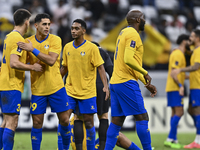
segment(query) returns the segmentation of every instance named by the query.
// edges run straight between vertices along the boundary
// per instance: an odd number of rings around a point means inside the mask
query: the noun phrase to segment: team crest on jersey
[[[18,47],[17,50],[17,51],[21,53],[22,49]]]
[[[136,42],[132,40],[130,46],[131,47],[135,48]]]
[[[176,61],[175,63],[176,67],[178,65],[178,61]]]
[[[49,49],[49,45],[45,45],[44,47],[46,50]]]
[[[85,54],[85,52],[83,51],[79,54],[82,56],[86,55]]]
[[[68,52],[67,55],[70,55],[70,52]]]

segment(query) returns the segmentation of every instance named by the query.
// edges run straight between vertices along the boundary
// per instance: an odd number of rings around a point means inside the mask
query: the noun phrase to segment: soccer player
[[[23,36],[27,31],[29,24],[31,13],[27,10],[23,9],[19,9],[15,11],[13,18],[15,26],[13,31],[6,35],[4,42],[3,52],[3,56],[1,64],[0,87],[0,102],[1,108],[3,115],[3,121],[0,128],[0,149],[8,150],[12,150],[13,148],[15,131],[17,127],[18,123],[18,117],[20,113],[21,103],[21,93],[23,92],[24,84],[25,72],[23,72],[27,70],[38,71],[42,71],[42,66],[36,63],[32,65],[26,64],[27,55],[26,51],[22,50],[17,46],[17,42],[21,41],[25,41]]]
[[[194,45],[195,49],[193,51],[192,55],[190,59],[190,66],[184,68],[174,69],[171,74],[173,76],[175,76],[180,73],[185,72],[190,72],[189,78],[190,84],[190,89],[189,104],[188,111],[192,118],[193,118],[196,129],[197,129],[195,141],[188,145],[183,146],[185,147],[184,148],[192,149],[193,148],[200,148],[200,58],[200,30],[196,29],[192,31],[190,35],[190,45]]]
[[[110,81],[111,103],[111,111],[112,121],[109,126],[107,132],[107,136],[105,150],[112,150],[117,142],[117,137],[119,136],[119,132],[122,126],[125,119],[127,115],[133,115],[136,120],[136,130],[144,150],[152,150],[151,145],[151,141],[150,132],[148,128],[148,120],[149,120],[147,112],[144,106],[144,102],[139,88],[139,84],[137,82],[138,79],[142,80],[146,87],[151,93],[151,96],[154,97],[157,92],[156,87],[151,84],[151,78],[146,70],[142,68],[143,46],[140,36],[138,32],[144,30],[145,21],[143,13],[137,10],[132,10],[127,13],[126,19],[128,23],[128,27],[122,30],[119,35],[116,42],[116,50],[114,56],[114,68],[112,76]],[[135,144],[131,146],[137,150],[139,149]]]
[[[46,113],[46,109],[48,102],[52,112],[56,112],[59,120],[61,130],[61,134],[63,142],[63,150],[68,150],[69,149],[71,133],[71,128],[69,124],[68,111],[70,107],[69,104],[65,87],[60,72],[60,53],[62,48],[61,43],[61,39],[57,36],[49,33],[50,27],[50,16],[47,14],[38,14],[35,18],[35,22],[36,34],[28,38],[28,43],[18,42],[19,47],[28,51],[30,62],[32,64],[40,60],[40,64],[44,66],[45,69],[43,73],[38,73],[31,71],[31,89],[32,93],[30,113],[32,114],[33,126],[31,131],[32,147],[33,150],[39,150],[42,139],[42,128],[44,116],[44,113]]]
[[[122,148],[129,150],[136,150],[131,146],[135,144],[127,138],[123,133],[119,132],[119,137],[118,137],[116,145]],[[74,120],[75,120],[79,119],[77,117],[77,115],[75,115],[70,119],[71,131],[72,129],[71,145],[73,150],[76,150],[76,147],[74,141],[74,133],[73,135],[74,131],[73,132],[74,124]],[[85,125],[83,122],[83,133],[84,131],[83,145],[82,150],[87,150],[86,145],[86,134]],[[99,138],[95,140],[95,150],[99,150],[100,148]]]
[[[186,49],[188,45],[189,40],[189,36],[184,34],[183,34],[179,36],[176,42],[179,46],[177,49],[173,50],[173,51],[170,56],[168,70],[168,74],[166,88],[167,96],[168,106],[171,107],[172,113],[170,123],[170,131],[167,139],[164,143],[164,145],[173,148],[182,148],[182,145],[178,143],[177,136],[177,128],[179,121],[181,118],[184,112],[183,111],[183,106],[184,100],[183,102],[184,91],[184,87],[185,73],[183,72],[176,76],[171,77],[171,70],[175,69],[182,68],[186,67],[186,62],[185,55],[184,55],[187,49]]]
[[[107,81],[107,79],[103,65],[104,62],[99,52],[98,47],[94,44],[84,39],[84,35],[86,31],[86,24],[82,19],[77,19],[72,22],[71,28],[71,33],[74,40],[71,42],[66,44],[63,51],[63,60],[61,70],[61,75],[64,76],[68,71],[68,75],[66,81],[66,85],[65,85],[71,108],[70,110],[75,112],[76,107],[79,106],[79,112],[82,114],[86,129],[87,135],[87,150],[93,150],[95,145],[95,130],[93,116],[97,111],[96,104],[96,68],[97,68],[101,78],[104,86],[103,91],[107,93],[105,99],[108,99],[109,95],[109,91]],[[83,135],[83,128],[79,128],[82,123],[78,120],[74,122],[74,132],[76,148],[78,150],[82,149]]]

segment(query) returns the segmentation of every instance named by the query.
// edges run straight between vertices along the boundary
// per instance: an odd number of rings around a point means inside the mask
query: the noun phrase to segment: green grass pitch
[[[15,135],[15,139],[14,148],[13,150],[31,150],[31,144],[30,133],[17,132]],[[57,136],[56,132],[43,132],[43,134],[41,146],[41,150],[57,150]],[[169,148],[163,146],[163,142],[166,140],[167,134],[163,134],[159,133],[161,134],[151,134],[152,140],[152,147],[156,148],[153,150],[178,150]],[[187,144],[192,143],[195,137],[195,133],[188,134],[179,133],[178,136],[179,142],[182,144]],[[141,148],[143,148],[142,147],[138,138],[137,134],[134,132],[123,132],[130,140],[134,142]],[[123,149],[116,146],[114,149],[115,150],[121,150]],[[196,150],[194,149],[189,149],[192,150]],[[70,146],[70,150],[72,150],[71,148]],[[179,149],[182,150],[184,149]]]

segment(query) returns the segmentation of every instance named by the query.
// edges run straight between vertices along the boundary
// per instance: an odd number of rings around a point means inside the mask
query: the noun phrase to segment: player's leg
[[[83,119],[85,126],[86,130],[87,142],[87,149],[89,150],[93,150],[95,147],[95,138],[96,134],[94,124],[94,113],[98,112],[97,111],[96,101],[96,97],[94,97],[87,99],[83,100],[79,100],[78,103],[79,110],[82,115],[83,115]]]
[[[123,133],[119,132],[119,135],[116,145],[125,149],[130,150],[140,150],[140,148],[127,138]]]
[[[167,95],[167,106],[171,107],[172,113],[170,121],[170,129],[169,134],[167,139],[164,143],[164,145],[169,147],[176,148],[180,148],[183,146],[179,144],[177,138],[177,128],[179,121],[183,114],[183,96],[180,96],[178,91],[171,91],[173,92],[168,92]]]
[[[14,141],[15,130],[16,130],[18,123],[18,117],[20,113],[21,101],[21,92],[19,91],[14,90],[10,91],[1,91],[1,107],[4,118],[5,124],[5,128],[4,128],[2,140],[3,144],[3,149],[6,150],[11,150],[13,149]]]
[[[70,144],[71,132],[71,127],[69,121],[70,116],[73,110],[71,108],[70,110],[70,105],[66,91],[64,87],[62,88],[56,92],[48,96],[48,101],[51,108],[51,112],[56,112],[59,120],[59,125],[58,129],[60,129],[60,131],[59,132],[62,138],[63,148],[65,150],[69,149]]]
[[[40,96],[32,95],[31,100],[30,113],[32,116],[33,126],[31,130],[31,136],[32,146],[32,150],[40,150],[40,147],[42,139],[42,130],[44,115],[46,113],[47,101],[47,96]]]
[[[109,124],[108,121],[108,113],[103,113],[102,115],[98,115],[99,121],[99,128],[98,132],[99,138],[99,150],[104,150],[106,141],[106,135]]]
[[[3,138],[3,134],[6,123],[4,115],[3,116],[3,121],[0,127],[0,150],[3,148],[3,140],[2,142]]]
[[[193,142],[190,144],[183,147],[186,148],[200,148],[200,90],[196,89],[192,90],[190,90],[190,98],[189,103],[192,105],[191,112],[193,116],[195,121],[196,133],[196,137],[194,141],[195,142]]]
[[[96,101],[97,105],[97,112],[99,120],[99,127],[98,131],[99,139],[99,150],[104,150],[106,141],[106,135],[109,124],[108,121],[108,116],[109,102],[110,102],[109,100],[105,100],[106,93],[102,91],[103,87],[103,84],[101,83],[97,83],[97,97]]]

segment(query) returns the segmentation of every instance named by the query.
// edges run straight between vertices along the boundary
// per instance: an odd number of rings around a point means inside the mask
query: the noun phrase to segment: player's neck
[[[83,38],[77,38],[79,39],[74,39],[74,42],[75,46],[78,46],[84,42],[86,40]]]
[[[47,36],[48,35],[39,34],[37,31],[36,36],[37,40],[41,41],[45,39]]]
[[[139,27],[138,26],[133,24],[134,25],[130,25],[128,26],[134,28],[139,34]]]
[[[185,49],[186,50],[184,45],[179,45],[178,49],[180,50],[184,53],[185,53]]]
[[[23,26],[15,26],[13,30],[18,32],[23,36],[25,33]]]
[[[200,42],[196,43],[195,44],[195,48],[199,47],[200,46]]]

